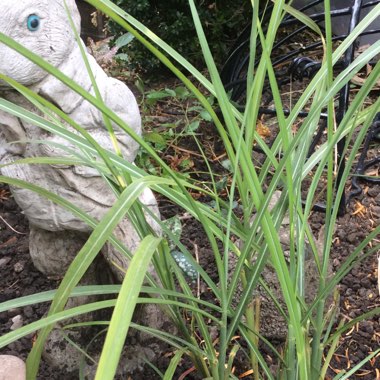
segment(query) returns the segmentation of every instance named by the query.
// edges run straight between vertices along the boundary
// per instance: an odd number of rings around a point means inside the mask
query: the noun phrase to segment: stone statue
[[[49,62],[93,95],[94,90],[67,14],[64,1],[58,0],[0,0],[0,30]],[[49,277],[61,278],[71,262],[91,232],[90,227],[68,211],[31,191],[19,188],[11,188],[12,194],[30,222],[30,253],[35,266]],[[95,219],[100,220],[115,202],[115,195],[96,170],[87,166],[51,165],[14,165],[1,167],[1,174],[11,177],[22,179],[40,186],[70,201]],[[0,72],[28,87],[56,105],[88,132],[104,148],[114,152],[112,143],[100,112],[76,93],[23,56],[0,43]],[[60,145],[76,150],[69,142],[25,121],[0,111],[0,164],[9,163],[21,158],[42,156],[61,157],[68,154]],[[87,57],[104,103],[127,123],[137,134],[141,134],[141,120],[136,99],[124,83],[108,76],[89,53]],[[140,240],[130,221],[126,217],[113,232],[132,253],[138,245]],[[133,162],[137,154],[138,144],[117,126],[113,125],[120,151],[126,160]],[[109,266],[120,282],[124,274],[116,267],[127,268],[128,260],[108,243],[102,250],[103,257],[109,262]],[[5,82],[0,82],[0,96],[36,113],[41,114],[28,100],[8,86]],[[159,213],[153,193],[148,188],[139,199],[158,217]],[[74,0],[65,0],[78,34],[80,29],[80,17]],[[152,218],[146,217],[153,229],[159,234],[159,228]],[[95,274],[90,273],[83,282],[93,282]],[[31,140],[43,140],[46,144],[27,143]],[[66,124],[69,130],[74,132],[73,128]]]

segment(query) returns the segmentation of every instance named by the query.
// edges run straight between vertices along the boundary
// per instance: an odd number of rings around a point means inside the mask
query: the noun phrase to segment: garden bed
[[[155,148],[172,169],[179,172],[202,186],[209,186],[209,177],[203,156],[207,158],[221,197],[227,195],[231,177],[226,153],[214,126],[209,121],[209,117],[189,93],[170,79],[155,85],[151,91],[144,90],[145,99],[140,108],[144,117],[145,137]],[[26,219],[13,200],[6,186],[0,185],[0,266],[2,277],[0,284],[0,302],[58,287],[59,281],[55,279],[48,279],[34,268],[29,255],[28,240],[28,225]],[[338,218],[334,235],[331,258],[333,270],[338,270],[352,251],[380,222],[380,185],[363,182],[363,193],[351,201],[344,216]],[[343,319],[349,321],[380,306],[378,283],[378,257],[374,254],[359,262],[344,278],[339,285],[340,299],[340,313],[336,325]],[[376,315],[355,325],[341,337],[338,347],[332,359],[327,379],[331,379],[338,373],[350,369],[380,346],[380,318]],[[177,215],[181,219],[183,232],[181,239],[211,278],[217,283],[217,272],[213,254],[203,231],[198,222],[177,206],[164,199],[157,197],[163,220]],[[7,311],[0,315],[0,331],[2,335],[19,326],[40,319],[50,306],[46,303]],[[32,334],[0,350],[0,354],[12,354],[25,359],[36,337]],[[352,379],[372,380],[380,377],[380,354],[362,367]],[[78,379],[77,375],[56,372],[42,362],[39,379],[62,380]],[[254,379],[243,355],[239,352],[234,364],[234,373],[238,378]],[[178,367],[175,379],[198,379],[190,361],[184,359]],[[272,119],[265,117],[259,127],[264,138],[273,139],[277,133]],[[313,211],[309,221],[316,238],[324,223],[325,215]],[[160,169],[142,152],[136,162],[154,174]],[[202,283],[195,283],[194,290],[201,297],[209,301],[214,301],[212,292]],[[163,372],[174,353],[169,349],[157,364]],[[273,353],[265,346],[261,345],[263,356],[269,365],[274,363]],[[133,379],[160,378],[147,365],[143,376]],[[254,152],[252,158],[259,169],[263,156]],[[380,154],[379,146],[372,146],[368,154],[373,157]],[[203,202],[211,202],[197,193],[192,193],[193,197]],[[280,350],[283,341],[273,341],[274,345]],[[379,176],[379,168],[374,167],[371,174]],[[346,185],[346,191],[350,192],[350,181]],[[291,92],[302,91],[292,86]]]
[[[28,225],[22,213],[14,202],[6,187],[1,185],[0,216],[0,265],[2,276],[0,291],[0,302],[58,287],[58,281],[48,279],[34,268],[28,252]],[[376,226],[380,224],[380,186],[363,182],[363,194],[351,202],[345,215],[338,219],[333,242],[332,257],[334,269],[338,269],[356,245]],[[380,305],[379,291],[377,281],[377,256],[373,255],[359,263],[340,283],[340,318],[344,318],[348,321]],[[329,373],[331,378],[338,372],[351,368],[380,346],[380,316],[375,316],[356,325],[342,337],[337,351],[332,360]],[[181,210],[164,199],[158,199],[163,219],[177,215],[182,219],[183,227],[182,240],[198,258],[202,266],[213,279],[216,275],[216,269],[212,254],[203,233],[196,221],[185,214],[181,216]],[[204,164],[196,145],[192,136],[178,136],[161,153],[173,167],[178,166],[178,170],[193,176],[199,180],[196,173],[204,170]],[[221,181],[228,183],[228,173],[222,165],[224,155],[213,126],[202,120],[196,132],[197,137],[208,154],[215,173],[219,173]],[[1,335],[7,332],[18,323],[27,324],[42,317],[47,310],[49,304],[42,304],[11,310],[0,315]],[[160,125],[174,123],[182,112],[176,103],[169,102],[170,115],[166,110],[167,104],[162,102],[150,111],[149,121],[159,120]],[[12,354],[25,358],[33,344],[34,334],[16,341],[0,351],[3,354]],[[380,359],[379,355],[364,365],[352,379],[372,380],[379,377]],[[68,374],[51,371],[46,365],[42,365],[39,379],[71,379]],[[324,218],[322,214],[314,212],[309,220],[314,231],[320,231]],[[243,362],[237,361],[235,374],[239,376],[249,370]],[[210,299],[211,295],[206,287],[202,286],[197,290],[203,298]],[[184,362],[177,372],[179,376],[192,368],[191,364]],[[168,352],[167,357],[162,359],[161,365],[166,365],[172,353]],[[272,354],[268,349],[264,356],[270,363]],[[196,378],[192,371],[185,379]],[[380,151],[374,146],[372,154]],[[242,378],[253,378],[249,373]],[[177,125],[177,131],[181,131],[181,125]],[[185,162],[187,167],[180,166]]]

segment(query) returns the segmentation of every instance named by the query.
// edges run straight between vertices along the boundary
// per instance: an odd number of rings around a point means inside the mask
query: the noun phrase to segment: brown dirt
[[[0,269],[2,277],[0,284],[0,302],[43,291],[56,288],[59,283],[43,276],[34,267],[29,257],[28,242],[28,224],[23,215],[7,192],[7,187],[0,185]],[[380,223],[380,186],[363,182],[363,194],[351,201],[345,215],[338,219],[334,239],[332,243],[332,259],[334,269],[338,269],[356,246],[370,231]],[[377,278],[377,256],[374,254],[359,263],[340,283],[340,317],[349,320],[380,306],[380,299]],[[327,379],[332,379],[337,373],[351,368],[380,346],[380,317],[377,315],[356,325],[340,339],[339,346],[332,360]],[[201,181],[208,177],[198,173],[207,169],[193,138],[180,135],[187,124],[181,120],[173,130],[175,135],[161,154],[172,168],[192,176],[196,180]],[[196,133],[211,164],[217,180],[221,185],[221,194],[227,190],[223,184],[228,183],[228,173],[221,164],[226,157],[223,148],[213,126],[202,121]],[[212,278],[217,279],[216,267],[203,232],[196,221],[184,217],[182,240],[194,254],[198,253],[201,265]],[[190,121],[197,117],[196,113],[189,112],[170,99],[155,105],[154,109],[143,111],[151,116],[145,128],[153,131],[166,123],[176,123],[179,119],[183,120],[184,112]],[[10,310],[0,314],[0,335],[9,332],[15,316],[21,316],[24,325],[42,317],[48,308],[48,303]],[[0,354],[11,354],[25,358],[32,347],[34,336],[30,335],[0,350]],[[380,354],[365,365],[351,379],[371,380],[380,378]],[[40,380],[70,380],[78,377],[50,370],[43,362],[39,376]],[[164,218],[182,214],[178,207],[163,199],[159,199],[161,213]],[[197,379],[189,362],[183,361],[177,372],[177,378],[189,371],[185,379]],[[309,220],[314,231],[318,231],[323,225],[324,215],[315,211]],[[249,369],[242,357],[238,356],[236,362],[236,375],[240,375]],[[151,371],[147,371],[141,379],[160,378]],[[379,146],[371,146],[372,156],[380,154]],[[163,370],[168,362],[168,358],[163,358],[160,365]],[[270,360],[271,353],[263,346],[264,355]],[[204,287],[201,295],[205,298],[211,298]],[[259,155],[253,157],[259,165]],[[270,122],[264,118],[264,123],[270,126]],[[253,379],[248,374],[244,379]],[[171,88],[171,84],[162,86]],[[351,188],[348,182],[347,191]]]
[[[28,223],[8,193],[6,186],[0,186],[0,199],[0,265],[2,276],[0,284],[0,302],[58,287],[58,282],[46,278],[34,268],[29,256],[28,247]],[[346,215],[338,219],[332,250],[333,269],[338,269],[355,247],[372,229],[380,223],[380,185],[364,184],[364,193],[349,205]],[[340,298],[341,316],[349,320],[380,306],[379,291],[377,287],[377,256],[373,255],[360,263],[340,282]],[[338,350],[333,358],[329,373],[330,378],[340,371],[351,368],[380,346],[380,316],[375,316],[356,325],[341,338]],[[197,250],[203,267],[214,279],[217,275],[209,248],[205,242],[204,234],[195,221],[191,219],[184,219],[182,241],[193,251]],[[48,308],[47,303],[10,310],[0,314],[0,330],[2,335],[10,330],[14,316],[21,315],[24,324],[41,318]],[[32,345],[34,336],[30,335],[0,350],[1,354],[13,354],[25,358]],[[352,379],[372,380],[376,378],[380,365],[379,355],[364,366]],[[38,379],[70,379],[70,375],[53,372],[43,364]],[[164,218],[178,214],[180,210],[175,206],[164,200],[160,200],[161,211]],[[216,135],[211,133],[206,127],[201,134],[207,140],[211,151],[218,151]],[[319,230],[323,223],[323,214],[314,213],[310,221],[314,230]],[[178,145],[184,149],[194,151],[194,145],[189,149],[189,140],[185,137]],[[183,152],[175,148],[170,148],[167,153],[170,157],[174,153],[180,158]],[[236,374],[246,371],[245,365],[237,363]],[[184,373],[191,365],[185,362],[179,370]],[[216,172],[222,172],[221,165],[217,163]],[[200,164],[200,159],[193,155],[194,162]],[[195,378],[193,372],[187,379]],[[162,365],[168,361],[162,361]]]

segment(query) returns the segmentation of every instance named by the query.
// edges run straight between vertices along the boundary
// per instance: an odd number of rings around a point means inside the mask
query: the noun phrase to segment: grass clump
[[[160,168],[159,175],[150,174],[129,164],[112,152],[107,152],[107,157],[128,186],[118,195],[118,201],[100,223],[89,220],[79,209],[75,211],[95,229],[56,292],[47,318],[0,338],[2,346],[37,329],[42,329],[28,360],[30,374],[36,373],[45,337],[57,319],[105,306],[101,302],[74,310],[62,310],[67,298],[84,290],[74,288],[82,274],[81,269],[83,262],[90,263],[100,245],[108,239],[123,250],[112,235],[112,227],[122,215],[116,210],[132,208],[137,190],[149,187],[162,197],[177,205],[199,222],[212,252],[218,280],[211,278],[173,232],[162,223],[162,229],[173,243],[178,256],[185,259],[197,272],[199,278],[209,289],[216,304],[200,300],[169,251],[167,239],[146,235],[134,257],[141,257],[132,264],[145,268],[151,257],[161,283],[150,281],[143,291],[158,296],[150,301],[160,303],[178,329],[180,338],[168,336],[163,332],[144,329],[172,344],[176,352],[163,378],[170,379],[182,356],[188,356],[201,377],[207,379],[234,379],[233,368],[237,352],[243,351],[256,379],[286,379],[317,380],[325,378],[329,362],[343,333],[359,320],[379,312],[379,307],[347,324],[343,318],[335,328],[336,312],[325,307],[337,284],[356,262],[380,247],[373,239],[380,233],[379,225],[353,249],[339,270],[331,277],[329,266],[334,228],[345,183],[361,143],[379,107],[378,101],[371,106],[364,102],[380,76],[380,64],[375,66],[364,84],[354,97],[343,119],[336,125],[333,104],[338,93],[380,50],[380,44],[376,43],[363,52],[336,77],[332,76],[333,66],[374,18],[380,16],[380,6],[376,7],[334,52],[331,47],[331,21],[326,11],[326,44],[322,66],[286,117],[281,98],[270,56],[277,30],[286,11],[292,11],[283,1],[276,1],[265,34],[261,26],[257,6],[252,9],[251,52],[250,69],[247,80],[247,100],[241,112],[230,101],[221,81],[194,0],[187,1],[207,69],[207,77],[170,46],[115,4],[107,0],[88,1],[107,15],[125,31],[130,33],[176,75],[213,122],[226,153],[231,173],[228,191],[221,197],[211,169],[209,173],[209,186],[203,187],[187,179],[161,159],[152,145],[137,136],[133,136],[156,167]],[[258,285],[264,286],[261,277],[266,266],[272,267],[281,290],[281,300],[267,287],[286,323],[286,342],[281,352],[275,350],[260,332],[260,306],[252,300]],[[126,288],[136,279],[127,275],[117,298],[97,376],[103,379],[113,379],[120,351],[110,359],[111,350],[123,344],[115,332],[124,316],[124,309],[133,310],[136,304],[145,301],[141,296],[127,297]],[[259,109],[265,78],[269,80],[277,115],[279,134],[269,147],[254,127],[259,123]],[[308,222],[320,178],[327,178],[326,195],[328,211],[325,216],[321,250],[313,243],[312,232]],[[351,150],[346,152],[347,164],[341,184],[336,185],[334,153],[338,142],[351,134],[359,125],[360,131]],[[306,301],[305,262],[308,254],[312,256],[318,279],[315,297],[311,303]],[[320,112],[329,108],[327,140],[309,157],[309,147],[318,128]],[[81,95],[97,107],[112,121],[132,135],[131,131],[97,99],[82,91]],[[100,154],[82,137],[65,134],[88,155],[104,162]],[[278,233],[286,216],[289,227],[289,250],[287,258]],[[68,202],[19,181],[2,177],[3,182],[31,188],[69,208]],[[274,372],[261,352],[259,342],[268,343],[277,366]],[[254,145],[259,145],[267,157],[258,171],[252,159]],[[94,166],[114,184],[119,181],[105,163]],[[291,127],[307,103],[310,111],[296,131]],[[192,196],[194,190],[213,201],[212,208]],[[213,97],[206,97],[188,78],[189,73]],[[1,101],[1,109],[11,113],[19,112],[17,106]],[[303,195],[305,180],[312,170],[314,174],[304,200]],[[362,363],[340,375],[339,379],[348,379]],[[282,193],[270,210],[269,205],[278,188]],[[1,35],[2,41],[20,50],[18,46]],[[62,133],[60,125],[53,123],[52,132]],[[58,76],[58,72],[42,62],[37,62]],[[257,40],[262,47],[260,57],[256,56]],[[33,97],[22,86],[14,85],[21,92]],[[130,324],[128,319],[123,327],[124,338]],[[41,128],[48,128],[43,119],[37,119]],[[144,268],[140,274],[140,285],[145,273]],[[366,255],[360,255],[370,242]],[[22,299],[2,306],[10,307]],[[378,354],[378,350],[370,355],[367,360]],[[101,292],[95,285],[92,290]],[[172,96],[167,91],[162,96]],[[217,331],[216,341],[212,332]],[[255,55],[259,61],[254,65]]]

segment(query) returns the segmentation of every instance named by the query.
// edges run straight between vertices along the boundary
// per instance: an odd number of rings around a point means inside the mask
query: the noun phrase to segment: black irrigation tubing
[[[239,101],[244,99],[246,91],[246,72],[249,60],[249,42],[251,26],[250,24],[245,27],[232,48],[221,71],[221,77],[227,91],[230,91],[232,100],[238,103],[237,107],[242,109],[243,105],[239,107]],[[306,56],[305,53],[312,51],[321,46],[321,41],[316,41],[274,58],[272,62],[274,66],[289,62],[287,69],[278,70],[276,74],[280,88],[294,79],[299,80],[306,78],[311,79],[321,67],[321,63]],[[358,183],[359,179],[375,183],[380,183],[380,178],[376,178],[365,176],[365,172],[371,167],[380,163],[380,156],[366,162],[368,151],[373,142],[380,142],[380,112],[376,117],[365,139],[359,160],[355,168],[352,179],[352,190],[348,196],[346,202],[344,193],[341,201],[339,215],[345,214],[346,205],[354,197],[360,194],[362,190]],[[367,1],[364,5],[363,0],[354,0],[350,6],[330,11],[332,18],[342,16],[351,15],[348,32],[344,34],[333,36],[333,41],[342,40],[354,29],[360,20],[361,10],[372,7],[380,3],[380,0]],[[275,43],[274,50],[287,45],[294,37],[307,28],[304,24],[298,27],[299,21],[290,15],[286,15],[280,26],[289,26],[296,25],[296,29]],[[337,123],[341,121],[347,110],[349,102],[349,83],[339,92],[339,106],[337,112]],[[338,143],[339,170],[336,182],[337,188],[340,184],[345,164],[344,150],[345,138]],[[337,70],[346,68],[353,61],[355,49],[354,43],[346,52],[341,60],[333,67]],[[309,156],[318,144],[325,129],[326,112],[321,112],[322,122],[311,144],[309,151]],[[299,9],[303,13],[316,5],[321,4],[324,0],[316,0]],[[261,114],[276,115],[276,110],[269,107],[261,107],[259,111]],[[317,22],[323,21],[324,17],[323,13],[308,14],[310,18]],[[362,32],[361,37],[380,33],[380,29],[370,29]],[[320,211],[326,211],[324,205],[319,205],[314,208]],[[307,111],[302,111],[298,116],[303,117],[307,116]],[[287,116],[291,111],[285,109],[284,112]],[[266,16],[262,15],[263,24]]]
[[[350,192],[347,198],[347,203],[353,198],[361,194],[362,193],[362,189],[358,182],[362,180],[373,183],[380,184],[380,177],[370,177],[365,175],[366,171],[377,164],[380,164],[380,156],[374,158],[366,162],[367,155],[371,143],[375,141],[379,143],[380,141],[380,113],[378,113],[375,118],[373,123],[368,132],[364,142],[362,151],[359,157],[351,182],[352,187]]]

